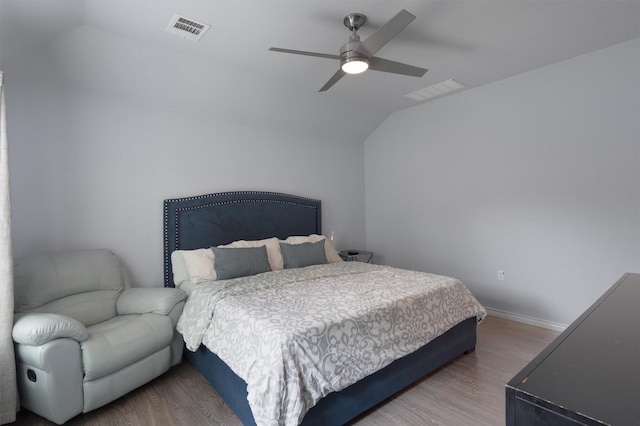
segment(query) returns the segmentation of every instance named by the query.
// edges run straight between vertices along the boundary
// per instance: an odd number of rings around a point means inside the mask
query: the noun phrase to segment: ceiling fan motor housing
[[[346,43],[341,47],[340,52],[341,61],[341,68],[344,64],[357,61],[366,63],[368,67],[368,56],[358,50],[362,44],[359,37],[355,34],[350,37],[350,41]]]

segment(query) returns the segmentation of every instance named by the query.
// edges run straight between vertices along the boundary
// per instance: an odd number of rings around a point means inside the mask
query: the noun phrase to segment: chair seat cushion
[[[97,379],[108,375],[150,355],[168,346],[173,338],[173,329],[171,321],[168,316],[150,313],[139,315],[120,315],[104,322],[87,327],[89,335],[88,339],[81,343],[85,382]]]

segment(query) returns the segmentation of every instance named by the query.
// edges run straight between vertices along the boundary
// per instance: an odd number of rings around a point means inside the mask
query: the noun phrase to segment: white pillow
[[[266,246],[268,260],[271,270],[279,270],[283,269],[284,262],[279,245],[279,239],[273,236],[272,238],[260,240],[238,240],[226,245],[220,245],[219,248],[246,248]]]
[[[171,261],[173,276],[173,281],[176,287],[181,283],[189,279],[184,260],[183,254],[184,250],[176,250],[171,253]]]
[[[309,242],[313,243],[318,241],[325,240],[325,253],[328,263],[342,262],[343,261],[334,247],[332,241],[325,237],[327,236],[315,234],[312,234],[308,236],[291,236],[282,242],[290,244],[299,244]]]
[[[216,280],[216,275],[214,267],[214,255],[212,250],[208,248],[191,250],[177,250],[172,253],[171,258],[175,285],[179,285],[182,282],[188,280],[196,284],[208,281]]]

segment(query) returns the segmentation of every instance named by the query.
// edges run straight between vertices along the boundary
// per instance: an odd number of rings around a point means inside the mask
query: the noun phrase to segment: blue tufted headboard
[[[173,251],[179,249],[185,250],[210,247],[238,240],[257,240],[274,237],[283,238],[293,235],[321,234],[321,201],[292,195],[270,192],[249,191],[227,192],[164,200],[164,286],[174,287],[170,256]]]

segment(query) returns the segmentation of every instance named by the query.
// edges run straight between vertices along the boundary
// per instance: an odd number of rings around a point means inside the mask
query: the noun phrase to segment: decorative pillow
[[[285,269],[302,267],[319,264],[326,264],[327,260],[325,252],[325,240],[323,239],[316,242],[307,242],[296,244],[280,243],[280,247],[283,258]]]
[[[214,254],[214,261],[213,263],[216,275],[218,280],[223,280],[252,275],[270,271],[271,270],[268,259],[266,245],[256,247],[231,248],[215,247],[210,248]]]
[[[221,245],[217,247],[228,248],[257,247],[265,246],[267,251],[267,255],[271,270],[279,270],[283,269],[283,259],[280,251],[279,242],[279,238],[273,237],[268,239],[247,241],[245,240],[238,240],[226,245]]]
[[[216,280],[216,273],[214,269],[214,255],[211,249],[207,248],[202,249],[188,250],[177,250],[173,252],[171,256],[172,264],[172,268],[174,275],[174,283],[177,285],[184,281],[189,280],[195,284],[198,284],[203,282]]]
[[[328,263],[332,263],[339,262],[343,261],[334,247],[332,242],[323,235],[313,234],[306,236],[291,236],[287,238],[284,242],[290,244],[298,244],[308,242],[317,242],[321,240],[325,240],[325,255]]]

